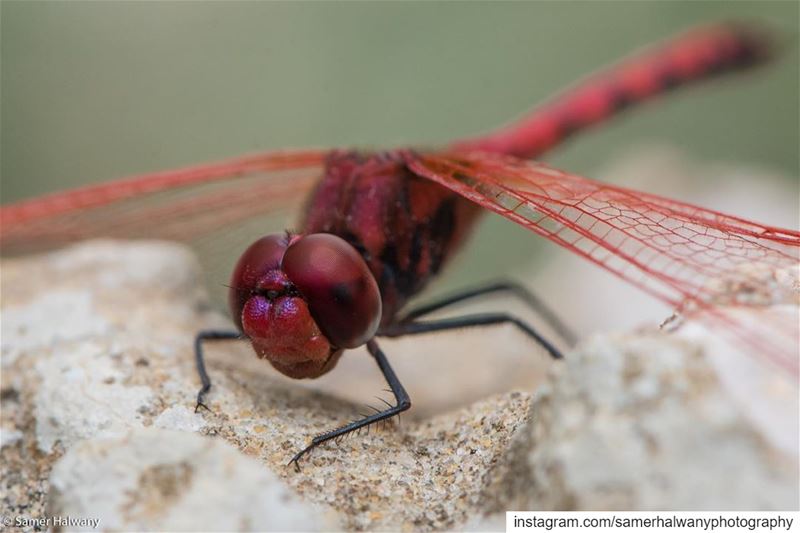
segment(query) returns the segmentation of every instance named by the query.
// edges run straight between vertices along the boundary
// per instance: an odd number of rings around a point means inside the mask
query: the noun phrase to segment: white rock
[[[772,445],[793,457],[798,457],[800,441],[800,409],[797,373],[800,347],[800,309],[796,305],[777,305],[761,309],[720,309],[715,312],[715,316],[724,311],[727,320],[733,324],[747,325],[749,338],[756,342],[767,341],[767,346],[752,346],[735,337],[728,338],[718,335],[706,325],[693,320],[681,327],[677,334],[702,345],[710,363],[732,400],[753,425]]]
[[[36,342],[11,337],[3,356],[17,354],[3,370],[4,408],[0,413],[2,430],[18,431],[17,445],[3,448],[15,475],[4,475],[10,486],[3,508],[10,512],[41,516],[48,512],[76,518],[102,518],[99,529],[304,529],[333,526],[317,520],[309,505],[318,505],[341,518],[335,527],[372,530],[406,528],[417,530],[454,529],[479,511],[491,472],[506,452],[517,429],[524,426],[530,394],[506,391],[473,403],[470,397],[451,405],[451,411],[435,417],[414,416],[321,448],[306,456],[300,473],[286,463],[316,434],[359,416],[365,402],[382,405],[384,381],[366,353],[351,353],[346,356],[367,366],[369,374],[351,376],[345,366],[329,377],[329,384],[338,380],[337,391],[348,390],[354,380],[362,382],[358,406],[336,394],[322,394],[316,381],[307,390],[296,381],[278,375],[243,342],[208,343],[207,366],[214,386],[206,400],[211,411],[193,412],[199,381],[193,355],[193,337],[198,330],[225,326],[203,297],[196,261],[181,246],[158,243],[111,243],[104,241],[83,244],[39,257],[3,261],[3,317],[19,314]],[[441,342],[463,367],[457,375],[440,376],[454,394],[471,386],[460,378],[476,371],[466,357],[486,359],[484,350],[467,335],[453,335]],[[405,344],[416,372],[402,377],[413,388],[431,387],[424,374],[434,371],[424,363],[444,350],[422,338]],[[47,313],[53,299],[47,280],[57,278],[65,303],[57,308],[68,326],[71,302],[80,304],[78,316],[108,326],[88,331],[80,323],[56,337],[49,329],[62,318]],[[516,340],[519,359],[536,359],[529,342],[513,331],[497,331],[505,348]],[[287,504],[274,511],[280,485],[301,495],[307,504],[298,509]],[[481,380],[503,390],[498,358],[477,371]],[[227,442],[226,456],[199,450],[194,431],[212,435],[217,446]],[[178,430],[186,435],[138,439],[151,433],[144,428]],[[386,343],[394,362],[405,358],[396,344]],[[29,461],[28,442],[39,444],[38,461]],[[191,457],[204,461],[202,476]],[[65,454],[50,478],[53,461]],[[510,364],[508,372],[522,374],[518,367]],[[433,397],[419,395],[422,406]]]
[[[12,429],[4,429],[0,428],[0,448],[5,446],[14,444],[18,441],[23,437],[23,433],[20,431]]]
[[[246,457],[224,442],[187,433],[153,429],[133,430],[124,437],[115,439],[91,439],[75,445],[54,466],[50,479],[49,511],[56,516],[97,519],[101,530],[231,531],[236,530],[276,531],[317,530],[336,527],[334,523],[319,510],[301,502],[278,478],[253,459]],[[90,526],[75,530],[92,530]]]
[[[37,360],[36,365],[41,381],[36,393],[35,406],[37,443],[40,450],[47,453],[51,452],[56,441],[67,448],[79,440],[97,435],[113,435],[122,433],[129,428],[142,426],[141,410],[153,400],[151,388],[144,386],[131,386],[119,384],[124,374],[113,365],[111,354],[104,348],[91,342],[86,342],[66,347],[57,347],[50,353]]]
[[[0,327],[2,327],[2,366],[12,365],[20,354],[43,349],[62,343],[108,334],[113,326],[94,310],[91,295],[84,291],[54,289],[25,304],[18,306],[11,312],[5,312]]]
[[[42,514],[50,465],[61,452],[68,452],[52,475],[51,508],[72,516],[103,517],[102,529],[303,529],[331,526],[307,506],[281,506],[275,515],[266,514],[283,490],[295,490],[304,500],[338,512],[341,527],[352,529],[479,529],[502,523],[494,513],[510,508],[597,509],[743,509],[792,507],[797,501],[796,454],[786,453],[755,422],[765,411],[744,412],[749,389],[739,387],[738,399],[702,353],[717,349],[692,340],[657,334],[599,337],[560,363],[528,413],[530,393],[509,393],[507,375],[541,375],[541,369],[523,370],[540,352],[512,329],[418,338],[383,345],[417,405],[400,424],[321,447],[305,458],[302,473],[286,466],[290,458],[316,434],[360,415],[352,400],[367,401],[385,386],[367,353],[347,353],[347,363],[362,363],[369,372],[355,373],[346,365],[307,385],[277,375],[243,343],[209,343],[206,362],[214,385],[207,399],[211,411],[192,412],[198,384],[191,343],[196,331],[226,323],[208,310],[195,261],[178,245],[88,243],[40,258],[3,262],[3,327],[11,323],[13,336],[26,327],[38,338],[3,338],[3,387],[16,391],[16,399],[5,399],[1,425],[47,452],[29,468],[21,454],[27,446],[5,446],[4,451],[26,475],[17,477],[5,508]],[[46,309],[60,298],[77,303],[76,317],[69,316],[69,305],[56,305],[65,325],[89,312],[98,329],[60,329]],[[447,412],[430,417],[437,395],[448,399]],[[56,298],[51,288],[39,280],[60,279]],[[447,353],[456,359],[446,365],[432,356]],[[537,381],[524,377],[525,390],[534,390]],[[225,442],[241,450],[214,451]],[[191,433],[215,435],[213,444]],[[145,428],[180,430],[184,435]],[[514,351],[510,360],[497,352]],[[501,392],[484,398],[485,389]]]
[[[519,490],[512,506],[537,509],[624,510],[680,509],[685,510],[762,510],[796,508],[798,500],[797,456],[784,454],[770,443],[731,397],[698,344],[659,332],[622,336],[597,336],[569,355],[565,365],[555,369],[547,385],[541,389],[533,403],[531,420],[518,462],[512,470],[529,473],[527,478],[509,480],[509,491]]]
[[[189,409],[182,405],[178,405],[166,409],[159,414],[153,422],[154,426],[159,428],[172,429],[184,431],[197,432],[201,429],[206,426],[205,420],[197,415],[193,409]]]

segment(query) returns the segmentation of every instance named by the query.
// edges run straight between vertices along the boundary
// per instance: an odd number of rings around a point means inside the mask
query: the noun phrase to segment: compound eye
[[[299,239],[286,250],[281,267],[283,271],[307,301],[310,311],[321,331],[337,348],[352,348],[362,345],[373,337],[381,321],[381,299],[377,284],[365,261],[355,248],[339,237],[329,234],[312,234]]]
[[[229,307],[232,315],[241,331],[241,312],[246,302],[257,289],[260,281],[271,271],[279,268],[284,253],[289,245],[289,239],[285,233],[266,236],[256,241],[242,254],[234,270],[231,278],[229,296]]]

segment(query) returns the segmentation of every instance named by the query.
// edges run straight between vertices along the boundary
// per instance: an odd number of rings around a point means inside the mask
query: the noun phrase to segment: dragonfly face
[[[377,284],[363,259],[351,245],[335,235],[318,233],[309,235],[276,234],[263,237],[251,245],[241,257],[233,273],[229,301],[231,313],[240,331],[250,338],[254,349],[260,358],[266,358],[279,371],[293,378],[315,378],[334,368],[343,349],[360,346],[373,337],[381,321],[381,299]]]

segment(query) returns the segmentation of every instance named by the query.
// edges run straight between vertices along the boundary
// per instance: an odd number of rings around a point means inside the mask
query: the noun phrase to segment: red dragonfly
[[[31,251],[93,236],[157,236],[183,239],[217,230],[275,210],[309,190],[299,231],[266,236],[253,243],[241,256],[232,277],[228,303],[237,331],[201,331],[196,338],[196,362],[202,385],[196,400],[200,408],[212,385],[203,360],[202,342],[221,339],[249,339],[257,355],[291,378],[315,378],[333,369],[344,350],[365,345],[382,372],[396,400],[385,409],[317,436],[291,460],[296,464],[314,446],[408,410],[411,400],[375,339],[502,323],[515,325],[557,359],[562,354],[527,323],[508,313],[487,313],[435,320],[420,320],[433,311],[491,292],[510,291],[535,309],[564,337],[571,340],[569,331],[536,297],[517,285],[502,282],[469,290],[422,307],[405,311],[405,306],[453,256],[482,212],[491,210],[599,265],[688,315],[700,317],[791,373],[798,373],[790,324],[770,324],[768,333],[721,310],[725,307],[755,307],[769,303],[752,298],[754,288],[764,283],[753,264],[776,272],[800,265],[800,232],[768,226],[685,203],[589,180],[532,161],[574,134],[639,103],[686,84],[762,63],[770,54],[765,38],[753,29],[733,24],[698,28],[592,76],[514,124],[484,136],[458,141],[439,151],[400,149],[377,152],[311,150],[272,152],[211,164],[125,179],[3,206],[0,243],[5,254]]]

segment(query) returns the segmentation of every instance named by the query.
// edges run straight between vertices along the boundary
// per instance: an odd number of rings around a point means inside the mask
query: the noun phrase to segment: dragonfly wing
[[[316,151],[273,152],[194,167],[134,177],[60,193],[0,207],[0,251],[4,257],[52,249],[74,241],[103,237],[129,239],[163,239],[181,241],[191,246],[198,256],[208,283],[207,289],[215,306],[224,309],[230,273],[243,250],[253,241],[266,234],[285,230],[291,224],[304,199],[321,175],[328,152]]]
[[[52,248],[73,241],[97,237],[140,238],[160,238],[194,243],[208,239],[210,235],[259,216],[264,217],[295,206],[319,177],[327,151],[297,151],[293,152],[272,152],[193,167],[132,177],[37,198],[0,208],[0,248],[5,256]]]
[[[797,373],[797,336],[790,324],[774,324],[774,332],[755,331],[753,324],[742,326],[743,320],[720,310],[724,307],[755,307],[787,302],[796,303],[796,279],[800,256],[800,232],[767,226],[674,200],[598,182],[557,170],[542,164],[490,153],[467,152],[455,154],[409,154],[407,158],[412,170],[535,232],[608,270],[678,309],[683,314],[707,317],[761,350],[785,368]]]

